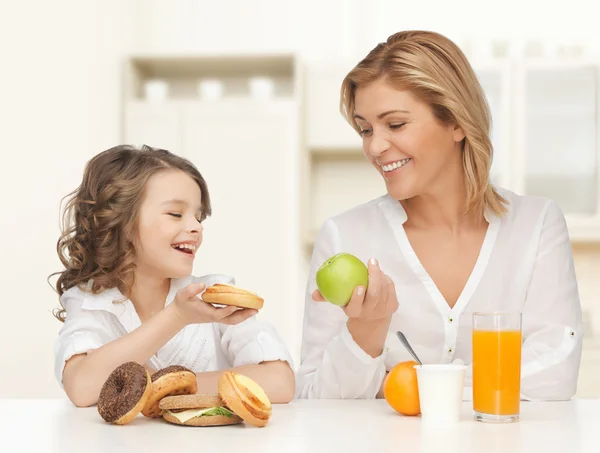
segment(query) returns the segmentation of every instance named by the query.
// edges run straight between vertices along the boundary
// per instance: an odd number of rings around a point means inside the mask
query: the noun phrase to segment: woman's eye
[[[372,129],[366,128],[365,129],[361,129],[359,132],[359,135],[364,136],[369,135],[371,133]]]
[[[390,129],[398,129],[405,125],[407,123],[397,123],[395,124],[391,124],[389,125]]]
[[[178,218],[181,218],[182,216],[181,214],[177,213],[168,213],[168,215]]]

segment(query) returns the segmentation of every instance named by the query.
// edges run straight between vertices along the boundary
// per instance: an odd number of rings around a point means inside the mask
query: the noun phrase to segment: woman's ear
[[[453,140],[456,142],[460,142],[464,139],[466,135],[461,127],[457,125],[454,125],[452,130],[453,136]]]

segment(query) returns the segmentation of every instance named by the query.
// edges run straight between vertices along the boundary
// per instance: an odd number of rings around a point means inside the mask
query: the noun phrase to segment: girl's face
[[[371,84],[357,89],[355,95],[355,119],[360,129],[363,140],[363,151],[370,162],[384,178],[388,193],[397,200],[403,200],[427,193],[443,191],[450,179],[456,177],[457,169],[461,168],[461,142],[465,136],[459,126],[442,124],[434,115],[429,105],[421,101],[410,92],[396,89],[380,78]]]
[[[181,278],[191,274],[196,253],[202,241],[203,228],[201,222],[204,218],[201,207],[201,191],[197,183],[189,176],[182,171],[169,169],[157,173],[150,177],[146,185],[145,193],[139,213],[138,236],[135,242],[136,258],[136,270],[161,278]]]

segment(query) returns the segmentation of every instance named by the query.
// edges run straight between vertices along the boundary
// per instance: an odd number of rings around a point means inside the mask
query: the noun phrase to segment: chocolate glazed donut
[[[110,375],[104,384],[99,395],[97,407],[100,415],[106,422],[121,425],[127,424],[137,416],[144,407],[150,395],[152,388],[152,384],[150,375],[146,369],[140,364],[133,362],[127,362],[116,368]]]

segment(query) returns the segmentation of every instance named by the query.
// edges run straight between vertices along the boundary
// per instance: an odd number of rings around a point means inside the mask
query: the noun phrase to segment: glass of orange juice
[[[476,420],[486,422],[513,422],[519,420],[520,412],[520,379],[521,371],[522,317],[521,313],[473,313],[472,347],[473,357],[473,400],[474,416]]]

